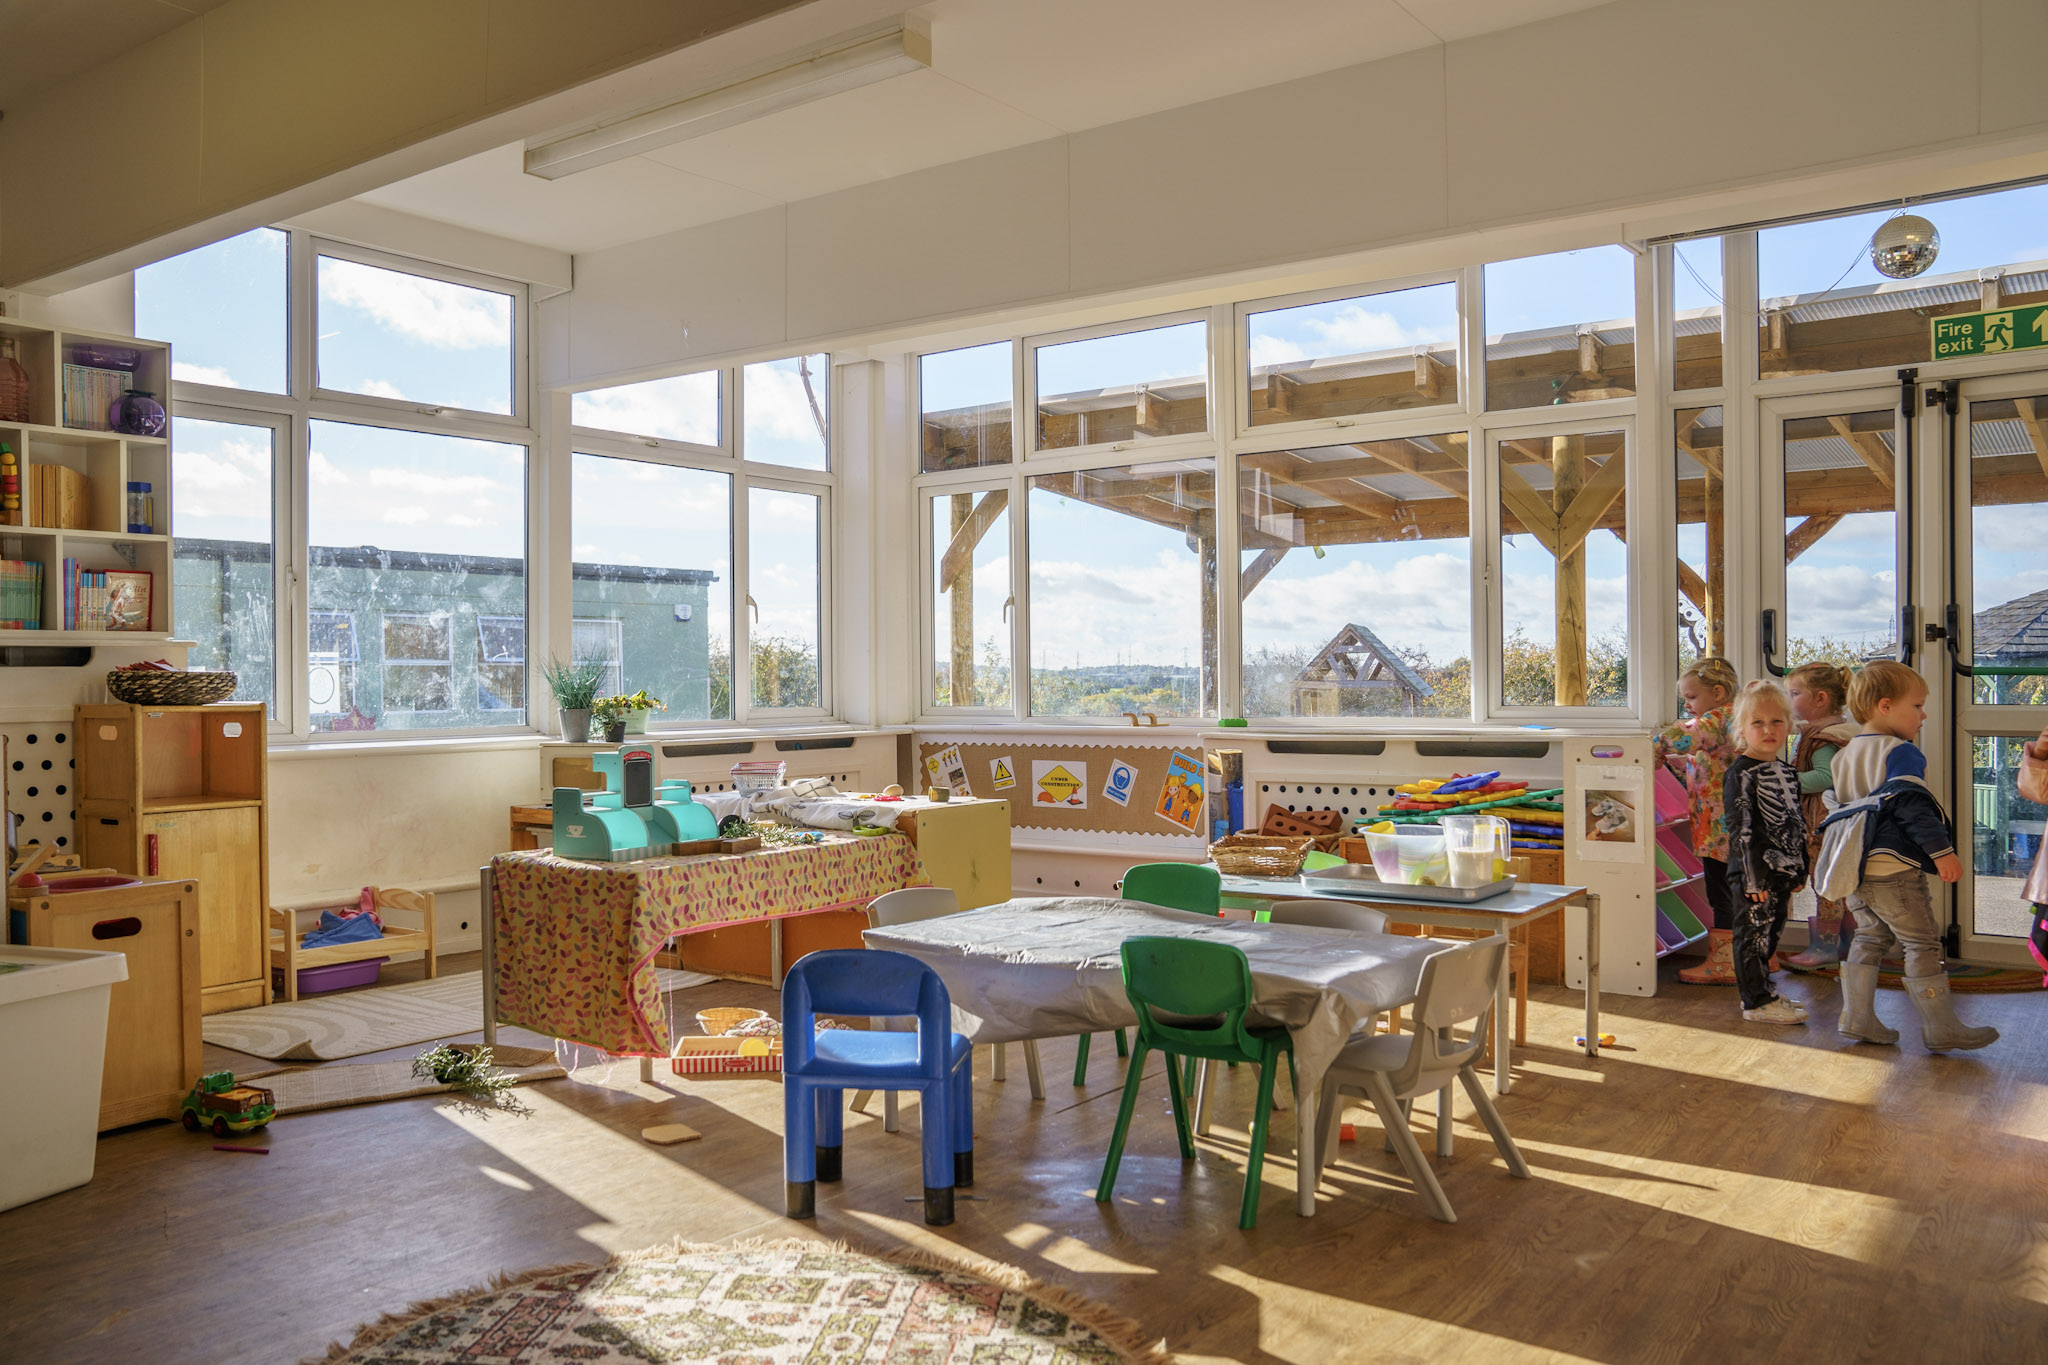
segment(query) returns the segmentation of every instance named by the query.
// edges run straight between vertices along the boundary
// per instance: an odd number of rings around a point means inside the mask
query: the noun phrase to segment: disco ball
[[[1923,274],[1934,262],[1939,252],[1940,238],[1934,224],[1924,217],[1909,214],[1892,217],[1879,228],[1872,239],[1870,251],[1873,267],[1881,274],[1892,279],[1907,279]]]

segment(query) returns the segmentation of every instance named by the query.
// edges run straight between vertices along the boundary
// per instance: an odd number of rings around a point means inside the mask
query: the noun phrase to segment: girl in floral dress
[[[1732,701],[1741,684],[1734,668],[1726,659],[1708,657],[1698,660],[1681,675],[1678,690],[1688,714],[1658,734],[1653,741],[1658,760],[1678,772],[1687,788],[1693,849],[1707,871],[1704,884],[1714,923],[1709,926],[1709,954],[1704,964],[1679,971],[1679,980],[1691,984],[1735,985],[1733,931],[1736,919],[1726,872],[1729,845],[1724,819],[1723,789],[1726,770],[1739,751],[1728,726]]]

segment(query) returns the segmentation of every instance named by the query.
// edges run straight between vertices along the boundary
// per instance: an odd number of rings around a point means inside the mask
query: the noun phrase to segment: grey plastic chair
[[[1500,975],[1506,968],[1508,941],[1498,936],[1447,949],[1426,958],[1414,1007],[1414,1033],[1354,1038],[1325,1073],[1320,1097],[1324,1116],[1315,1150],[1316,1168],[1319,1174],[1337,1138],[1339,1093],[1363,1094],[1373,1104],[1394,1148],[1435,1218],[1455,1223],[1455,1214],[1408,1125],[1403,1103],[1434,1091],[1440,1095],[1436,1151],[1447,1157],[1453,1148],[1447,1091],[1453,1078],[1461,1082],[1515,1178],[1530,1178],[1529,1169],[1474,1068],[1483,1045],[1485,1020],[1494,1006]],[[1471,1034],[1462,1040],[1454,1035],[1455,1026],[1473,1023]]]
[[[939,918],[959,913],[958,898],[951,889],[942,887],[917,887],[899,889],[876,898],[867,908],[870,927],[883,927]],[[1026,1040],[1023,1045],[1033,1099],[1044,1099],[1036,1041]],[[884,1093],[884,1130],[892,1134],[900,1130],[897,1096],[893,1091]],[[1005,1080],[1006,1044],[997,1044],[993,1046],[992,1079]],[[873,1091],[859,1091],[853,1096],[850,1107],[856,1112],[864,1113]],[[896,1027],[895,1021],[877,1022],[876,1027]]]

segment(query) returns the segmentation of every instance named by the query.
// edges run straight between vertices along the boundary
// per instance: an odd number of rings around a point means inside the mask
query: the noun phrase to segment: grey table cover
[[[1122,985],[1119,945],[1129,936],[1164,935],[1231,944],[1245,951],[1255,983],[1252,1023],[1285,1025],[1291,1032],[1304,1087],[1312,1086],[1363,1018],[1414,1001],[1423,959],[1448,945],[1417,938],[1219,919],[1130,901],[1078,898],[1020,898],[945,917],[863,931],[868,946],[905,952],[934,967],[950,992],[956,1029],[976,1043],[997,1043],[1105,1031],[1137,1022]]]

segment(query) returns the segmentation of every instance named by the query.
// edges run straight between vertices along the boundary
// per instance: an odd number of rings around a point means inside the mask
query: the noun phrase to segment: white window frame
[[[1132,460],[1107,457],[1128,456],[1133,452],[1176,452],[1190,446],[1215,447],[1218,432],[1230,429],[1219,421],[1218,309],[1193,309],[1116,321],[1083,328],[1021,336],[1021,398],[1014,411],[1012,447],[1016,463],[1031,464],[1044,460],[1081,461],[1081,467],[1127,464]],[[1045,347],[1176,326],[1194,322],[1205,323],[1205,429],[1197,432],[1043,449],[1038,445],[1037,350]],[[1031,421],[1019,432],[1022,416],[1028,408]]]
[[[833,529],[833,485],[821,479],[791,479],[786,475],[817,473],[756,464],[750,470],[776,469],[775,478],[750,472],[735,480],[734,541],[733,558],[737,593],[734,612],[735,634],[733,699],[736,724],[750,724],[757,718],[771,722],[828,720],[836,714],[831,633],[834,538]],[[751,669],[754,629],[759,610],[752,596],[750,541],[751,494],[755,489],[818,497],[818,639],[820,700],[817,706],[766,707],[753,703]]]
[[[1023,433],[1017,410],[1017,395],[1024,390],[1024,338],[1006,334],[940,346],[910,354],[905,367],[908,408],[912,426],[913,448],[911,470],[915,480],[949,480],[968,481],[998,479],[1024,462]],[[1010,348],[1012,446],[1010,460],[1003,464],[978,465],[959,469],[926,471],[923,467],[922,427],[925,414],[922,363],[926,357],[979,348],[995,344],[1007,344]],[[1031,427],[1035,435],[1035,416]]]
[[[919,592],[918,715],[938,722],[999,721],[1017,716],[1020,683],[1019,640],[1022,614],[1017,569],[1019,558],[1019,500],[1025,485],[1014,471],[994,480],[987,477],[990,468],[982,467],[983,479],[971,482],[949,477],[940,482],[918,485],[913,494],[918,503],[916,521],[920,549],[917,562],[922,568]],[[1010,575],[1001,627],[1009,636],[1012,704],[1008,707],[958,706],[937,702],[933,685],[940,660],[935,638],[939,595],[936,584],[934,504],[938,498],[958,494],[983,494],[995,491],[1007,491],[1010,500],[1004,511]],[[949,476],[967,471],[942,471]]]
[[[578,393],[592,393],[620,387],[707,372],[718,376],[719,442],[711,444],[576,424],[572,417],[568,428],[573,450],[594,453],[618,453],[628,458],[653,458],[660,462],[690,466],[708,460],[702,467],[723,467],[721,462],[734,460],[737,446],[737,370],[731,366],[714,370],[687,370],[561,391],[560,400],[573,412],[573,398]],[[587,442],[600,442],[604,450],[593,449]]]
[[[788,477],[806,481],[836,478],[840,461],[838,451],[838,419],[834,417],[833,377],[836,367],[829,352],[803,350],[781,353],[729,367],[727,383],[732,396],[732,422],[730,432],[722,429],[721,434],[742,463],[763,471],[773,471],[771,478]],[[748,460],[745,448],[745,394],[744,371],[750,367],[798,360],[822,354],[825,359],[825,373],[820,380],[825,398],[826,432],[825,469],[816,470],[765,461]]]

